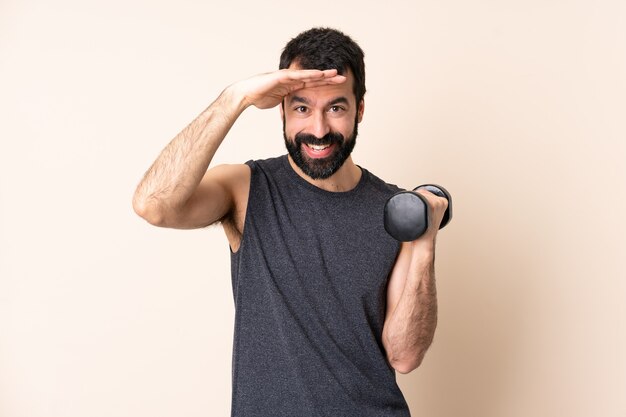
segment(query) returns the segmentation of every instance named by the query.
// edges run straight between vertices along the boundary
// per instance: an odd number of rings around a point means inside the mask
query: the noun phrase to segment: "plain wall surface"
[[[190,232],[152,228],[132,212],[131,199],[135,186],[163,147],[231,82],[277,68],[282,46],[299,32],[313,26],[335,26],[352,36],[366,52],[367,84],[366,109],[353,159],[381,177],[408,189],[425,182],[442,183],[454,196],[454,218],[438,237],[437,274],[440,309],[436,338],[420,369],[397,377],[415,417],[626,417],[626,312],[625,308],[626,206],[626,3],[622,1],[347,1],[334,3],[266,2],[1,0],[0,5],[0,417],[228,416],[230,411],[231,355],[234,314],[227,242],[218,226]],[[285,153],[278,110],[247,109],[215,156],[214,163],[238,163]]]

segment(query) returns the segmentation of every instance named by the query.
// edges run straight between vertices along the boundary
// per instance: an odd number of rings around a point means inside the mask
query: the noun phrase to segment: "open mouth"
[[[303,144],[304,150],[309,157],[314,158],[324,158],[330,155],[334,148],[334,144],[317,145],[309,144]]]

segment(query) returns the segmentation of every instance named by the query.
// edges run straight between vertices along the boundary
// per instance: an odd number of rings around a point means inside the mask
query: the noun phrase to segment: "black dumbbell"
[[[415,240],[425,232],[429,225],[429,210],[426,198],[414,191],[422,188],[440,197],[445,197],[448,201],[448,206],[439,227],[440,229],[447,225],[452,217],[452,205],[451,196],[443,187],[436,185],[428,184],[417,187],[412,191],[402,191],[395,194],[389,198],[384,207],[384,225],[385,229],[391,236],[397,240],[406,242]]]

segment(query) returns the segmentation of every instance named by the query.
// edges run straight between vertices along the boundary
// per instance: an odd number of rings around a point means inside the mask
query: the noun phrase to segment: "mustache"
[[[326,145],[336,144],[341,145],[344,141],[344,137],[341,133],[335,132],[330,132],[323,136],[324,137],[319,138],[314,135],[305,133],[299,133],[295,135],[294,139],[297,145],[305,144],[321,146]]]

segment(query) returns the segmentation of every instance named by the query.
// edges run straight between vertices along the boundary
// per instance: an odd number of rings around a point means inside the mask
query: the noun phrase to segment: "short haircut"
[[[357,43],[348,36],[338,30],[330,28],[313,28],[301,33],[287,43],[280,57],[279,69],[288,68],[292,63],[297,65],[302,69],[317,69],[321,70],[336,69],[340,75],[349,69],[354,77],[353,91],[358,105],[366,93],[365,79],[364,53]]]

